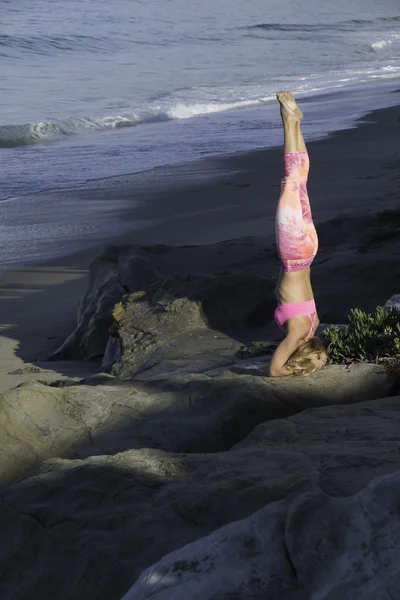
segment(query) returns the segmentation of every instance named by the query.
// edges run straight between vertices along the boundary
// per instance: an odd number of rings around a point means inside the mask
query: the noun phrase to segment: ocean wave
[[[140,124],[160,122],[178,119],[186,119],[197,116],[224,111],[237,108],[253,107],[267,102],[268,98],[244,100],[233,102],[216,102],[187,104],[180,102],[166,109],[157,108],[127,115],[112,115],[96,118],[83,118],[52,121],[35,122],[30,124],[0,126],[0,148],[11,148],[49,141],[62,137],[72,136],[87,131],[101,131],[136,126]]]
[[[308,24],[298,24],[266,23],[262,23],[240,27],[237,29],[254,30],[260,29],[266,31],[285,31],[289,32],[306,31],[313,32],[330,30],[331,31],[339,30],[342,28],[350,28],[356,26],[370,25],[380,23],[396,23],[400,22],[400,16],[393,17],[382,17],[374,20],[354,19],[328,24],[324,23]]]
[[[253,30],[276,31],[285,31],[289,32],[306,31],[319,31],[322,29],[328,29],[332,30],[336,29],[336,25],[332,24],[290,24],[268,23],[262,23],[241,27],[237,28],[251,31]]]
[[[379,17],[375,19],[365,20],[367,19],[353,19],[348,21],[344,21],[345,24],[345,22],[364,25],[365,24],[384,23],[388,23],[392,22],[395,23],[400,22],[400,16],[395,16],[393,17]]]
[[[47,35],[33,36],[26,36],[0,34],[0,55],[7,55],[14,50],[42,55],[53,54],[55,51],[70,52],[83,50],[88,51],[96,51],[109,50],[111,42],[99,37],[84,35],[54,36]]]
[[[140,123],[168,120],[169,118],[166,114],[161,111],[158,113],[144,113],[139,117],[131,116],[111,115],[100,118],[86,118],[70,119],[55,121],[42,121],[21,125],[12,125],[0,126],[0,148],[7,148],[24,146],[41,142],[50,141],[62,137],[66,137],[78,134],[87,131],[98,131],[136,126]]]
[[[375,50],[379,50],[384,48],[393,43],[393,40],[382,40],[380,41],[379,41],[371,43],[371,47]]]
[[[274,97],[272,95],[260,98],[256,98],[245,100],[241,100],[229,102],[216,102],[192,104],[179,103],[167,110],[166,113],[170,119],[185,119],[197,116],[243,108],[251,108],[265,104]]]
[[[61,119],[56,121],[39,121],[22,125],[8,125],[0,126],[0,148],[9,148],[45,142],[93,131],[103,131],[173,120],[181,120],[204,115],[239,109],[260,107],[269,103],[275,99],[274,89],[286,89],[289,81],[277,78],[265,87],[239,87],[235,90],[220,88],[184,88],[152,97],[151,104],[145,109],[96,117],[88,117]],[[378,68],[337,70],[326,73],[313,73],[297,78],[296,82],[292,81],[294,93],[303,96],[312,96],[331,91],[346,85],[354,86],[376,79],[391,79],[400,75],[400,66],[389,64]]]
[[[387,38],[376,41],[370,44],[371,48],[374,50],[378,51],[388,47],[395,43],[399,43],[400,41],[400,34],[392,34],[387,37]]]

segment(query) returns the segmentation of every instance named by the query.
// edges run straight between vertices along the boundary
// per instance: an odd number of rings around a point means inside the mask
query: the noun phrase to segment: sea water
[[[45,190],[77,186],[88,180],[147,170],[159,166],[215,155],[275,145],[283,141],[275,92],[280,89],[293,90],[308,117],[303,122],[307,140],[350,125],[364,112],[399,101],[389,93],[400,85],[400,8],[398,0],[337,0],[333,3],[310,0],[151,0],[3,0],[0,9],[0,72],[2,87],[0,98],[0,205],[22,196]]]

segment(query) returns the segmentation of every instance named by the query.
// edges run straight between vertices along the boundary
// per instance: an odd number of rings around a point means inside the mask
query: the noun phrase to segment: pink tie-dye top
[[[275,311],[275,320],[277,324],[283,331],[284,325],[288,319],[300,316],[308,316],[310,320],[310,331],[305,339],[307,340],[315,334],[315,320],[317,312],[316,309],[315,301],[313,298],[312,300],[298,303],[280,304]]]

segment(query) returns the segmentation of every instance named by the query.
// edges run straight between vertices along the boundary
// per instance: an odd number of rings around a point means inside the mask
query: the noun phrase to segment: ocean
[[[0,226],[3,240],[15,234],[18,218],[7,220],[12,211],[10,204],[28,194],[32,203],[43,191],[74,187],[96,179],[150,170],[154,167],[281,144],[282,134],[275,93],[279,89],[291,89],[306,115],[303,122],[306,139],[317,139],[339,129],[352,126],[356,118],[373,109],[390,105],[390,91],[400,88],[400,8],[398,0],[337,0],[333,3],[310,0],[204,0],[197,2],[170,0],[3,0],[0,9],[0,72],[3,85],[0,100],[0,153],[1,157]]]

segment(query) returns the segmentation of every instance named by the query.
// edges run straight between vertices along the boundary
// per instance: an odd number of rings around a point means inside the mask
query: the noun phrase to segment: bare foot
[[[292,93],[285,91],[278,91],[276,96],[280,104],[282,120],[285,121],[300,121],[303,117],[303,113],[298,107]]]

